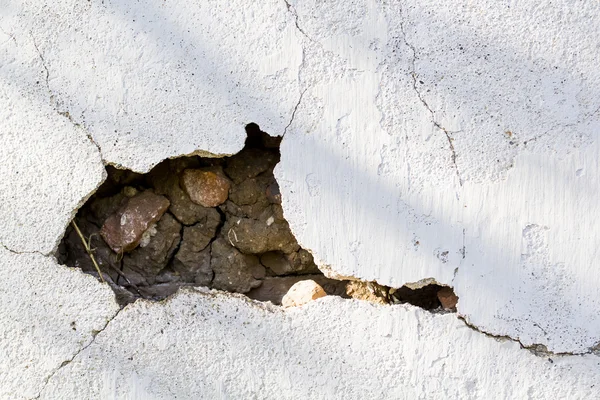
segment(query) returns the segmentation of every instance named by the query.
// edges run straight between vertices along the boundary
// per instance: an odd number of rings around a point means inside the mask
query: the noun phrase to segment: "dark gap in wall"
[[[316,266],[310,253],[299,246],[283,216],[279,187],[273,174],[274,167],[279,162],[281,137],[272,137],[261,131],[257,124],[248,124],[245,148],[234,156],[222,158],[184,157],[163,161],[147,174],[140,174],[107,166],[108,178],[80,210],[66,232],[58,250],[57,259],[62,263],[98,277],[94,259],[101,271],[103,277],[114,290],[121,306],[139,299],[162,300],[184,286],[203,286],[231,292],[243,293],[253,299],[281,304],[283,297],[294,283],[309,279],[315,281],[330,295],[366,300],[382,304],[409,303],[430,310],[454,310],[455,296],[451,289],[432,284],[413,291],[407,287],[394,289],[371,282],[336,280],[325,277]],[[93,260],[88,253],[86,245],[93,250]]]

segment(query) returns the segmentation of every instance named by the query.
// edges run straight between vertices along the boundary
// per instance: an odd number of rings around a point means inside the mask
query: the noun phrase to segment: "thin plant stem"
[[[73,226],[81,240],[83,244],[85,249],[89,256],[99,275],[100,279],[104,284],[105,282],[99,267],[93,255],[93,252],[89,244],[85,239],[81,231],[74,220],[73,219],[72,224]]]

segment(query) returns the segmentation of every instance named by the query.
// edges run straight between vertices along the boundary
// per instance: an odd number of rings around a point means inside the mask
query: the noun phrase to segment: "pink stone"
[[[137,247],[141,239],[143,234],[151,225],[159,220],[168,208],[170,203],[166,197],[154,194],[153,192],[148,190],[140,193],[130,198],[121,206],[117,212],[109,216],[104,223],[101,230],[101,235],[107,244],[117,253],[121,253],[130,251]]]

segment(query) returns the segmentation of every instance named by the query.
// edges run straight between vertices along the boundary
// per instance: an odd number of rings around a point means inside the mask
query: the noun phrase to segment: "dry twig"
[[[90,243],[88,243],[85,239],[81,231],[74,220],[73,219],[72,224],[73,226],[81,240],[83,244],[85,249],[89,256],[99,275],[100,279],[104,284],[105,282],[99,267],[93,255],[93,251],[91,248]],[[91,236],[90,238],[90,242],[91,242]]]

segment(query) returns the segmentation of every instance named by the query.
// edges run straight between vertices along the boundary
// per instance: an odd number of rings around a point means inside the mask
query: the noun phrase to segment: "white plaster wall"
[[[511,2],[393,2],[335,2],[301,1],[294,5],[304,37],[307,58],[301,72],[303,99],[283,142],[282,161],[276,171],[282,186],[285,212],[301,244],[338,275],[360,277],[393,286],[429,278],[455,287],[460,298],[458,310],[469,322],[490,333],[514,337],[526,345],[541,344],[556,352],[586,352],[600,341],[597,290],[600,275],[593,270],[600,262],[597,251],[600,235],[595,219],[600,213],[597,199],[600,119],[600,70],[595,67],[600,41],[598,4]]]
[[[598,359],[591,349],[600,341],[598,310],[598,223],[600,73],[595,66],[600,44],[599,6],[594,2],[460,2],[290,1],[244,2],[30,1],[0,0],[0,253],[0,350],[0,398],[364,398],[490,398],[597,398]],[[295,311],[272,310],[232,296],[185,292],[161,304],[135,303],[119,313],[109,289],[77,271],[58,266],[51,255],[75,211],[104,179],[103,163],[145,172],[164,158],[193,153],[218,155],[235,153],[243,146],[245,125],[251,121],[272,134],[284,134],[282,160],[276,171],[283,194],[285,214],[301,244],[328,270],[393,286],[428,278],[456,287],[459,314],[479,330],[512,338],[501,343],[469,327],[454,315],[435,315],[410,307],[377,307],[358,302],[327,299]],[[519,347],[542,343],[551,351],[590,354],[538,357]]]

